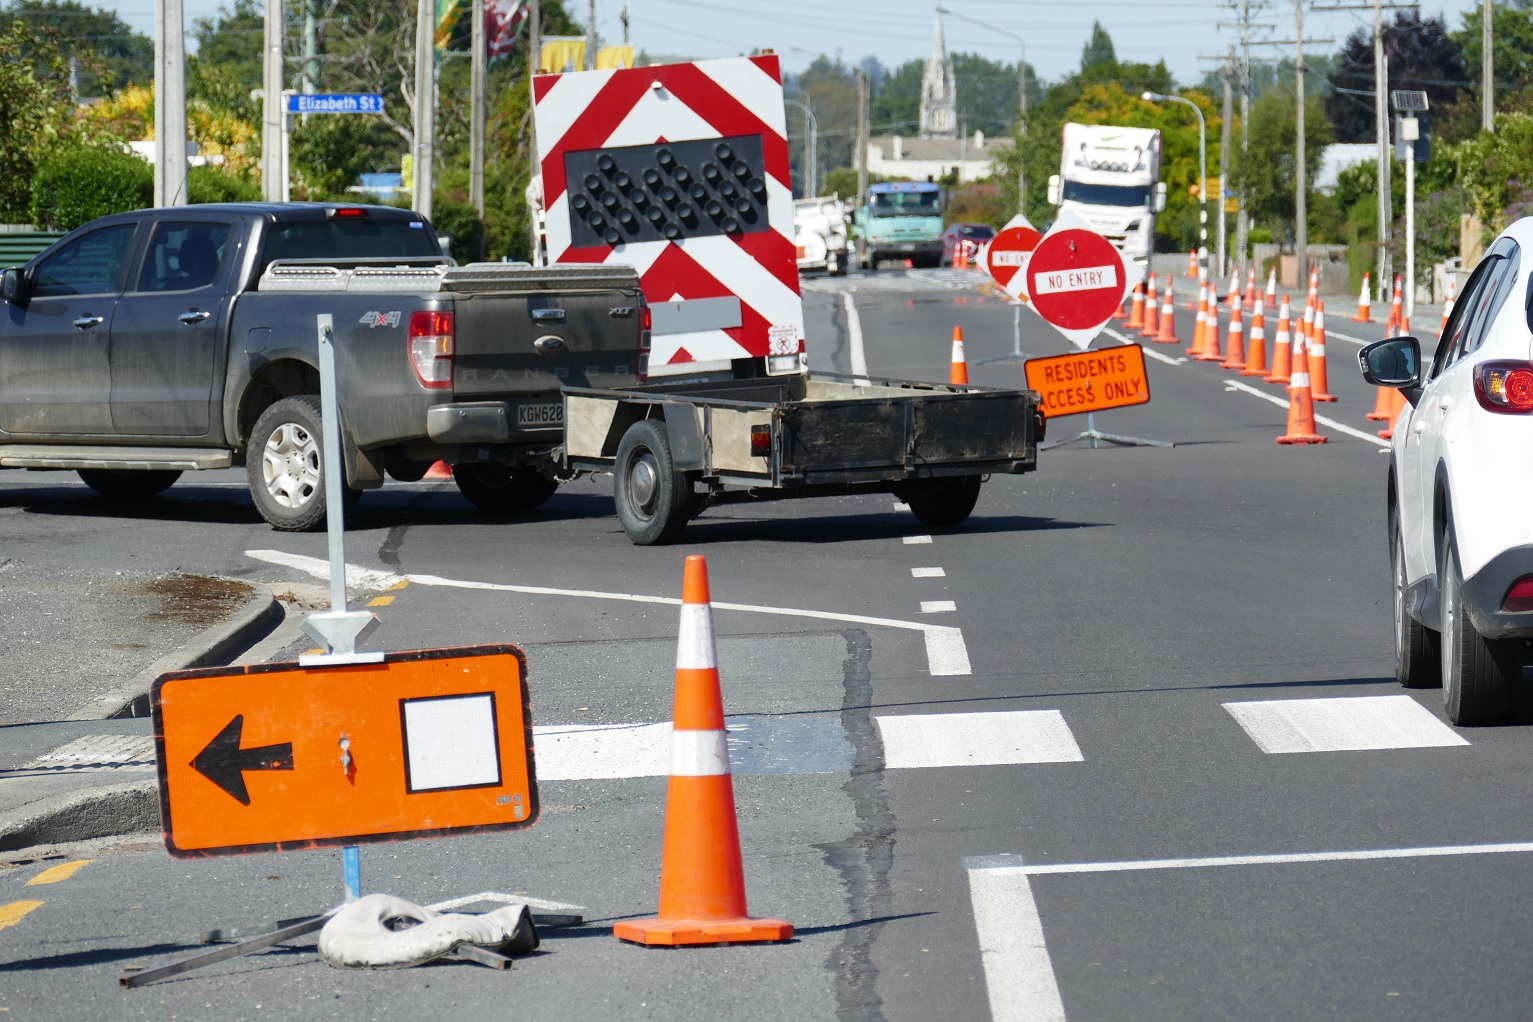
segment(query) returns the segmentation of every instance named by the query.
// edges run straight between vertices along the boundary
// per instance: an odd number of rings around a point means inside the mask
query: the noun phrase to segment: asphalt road
[[[339,900],[339,855],[319,852],[179,862],[152,845],[117,846],[56,885],[25,886],[51,862],[0,866],[0,1005],[8,1019],[537,1017],[1086,1020],[1159,1019],[1523,1019],[1533,998],[1527,873],[1533,854],[1526,725],[1458,731],[1444,724],[1438,691],[1405,692],[1392,682],[1383,492],[1387,455],[1377,443],[1322,425],[1325,446],[1279,447],[1285,411],[1164,344],[1150,364],[1152,403],[1098,416],[1100,429],[1175,442],[1175,448],[1068,446],[1044,453],[1036,475],[990,479],[966,527],[932,535],[885,496],[717,508],[692,524],[676,548],[634,548],[613,519],[606,481],[578,481],[521,522],[486,520],[445,484],[395,485],[368,496],[348,543],[349,561],[407,581],[383,595],[376,643],[392,650],[515,640],[528,646],[544,815],[530,832],[364,847],[364,887],[427,901],[483,891],[518,891],[588,906],[591,926],[546,932],[542,950],[505,975],[462,963],[371,975],[330,970],[301,942],[133,992],[116,987],[121,966],[165,963],[213,924],[304,914]],[[683,554],[707,554],[715,599],[740,606],[715,612],[752,911],[798,925],[792,944],[663,952],[618,944],[604,925],[655,910],[664,792],[652,748],[605,760],[560,733],[648,735],[669,716],[676,610],[634,597],[678,597]],[[4,536],[32,562],[85,570],[185,571],[312,586],[325,538],[276,534],[260,525],[235,473],[207,473],[137,510],[105,507],[67,479],[0,477]],[[974,383],[1020,384],[1020,365],[978,362],[1012,351],[1013,311],[949,270],[810,282],[806,296],[813,368],[851,371],[857,343],[871,375],[945,380],[952,326],[963,326]],[[1352,344],[1331,333],[1332,420],[1372,436],[1372,395],[1356,374]],[[1024,309],[1019,346],[1033,355],[1066,351],[1064,342]],[[1054,419],[1051,434],[1070,435],[1081,420]]]

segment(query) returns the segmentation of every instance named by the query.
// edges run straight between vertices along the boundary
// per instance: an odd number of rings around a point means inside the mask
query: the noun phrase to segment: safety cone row
[[[1219,367],[1228,370],[1243,370],[1247,366],[1242,316],[1242,311],[1237,293],[1237,304],[1232,308],[1226,348],[1226,355]]]
[[[1160,311],[1158,304],[1158,296],[1155,272],[1151,271],[1148,280],[1148,286],[1144,308],[1144,320],[1140,336],[1152,340],[1159,332]]]
[[[1262,377],[1268,373],[1265,350],[1265,316],[1262,302],[1258,300],[1254,305],[1251,328],[1247,342],[1247,366],[1240,372],[1242,376]]]
[[[969,378],[964,348],[964,340],[961,326],[955,326],[953,330],[950,364],[950,384],[961,384],[966,386],[969,382]]]
[[[1207,306],[1201,350],[1192,358],[1196,361],[1205,361],[1216,362],[1224,360],[1221,350],[1219,312],[1220,301],[1215,287],[1210,284],[1210,297]]]
[[[1131,311],[1125,328],[1131,331],[1136,330],[1142,330],[1145,322],[1145,310],[1144,305],[1146,296],[1144,282],[1135,285],[1131,295]]]
[[[1275,439],[1279,444],[1294,445],[1326,443],[1328,438],[1318,434],[1314,414],[1305,346],[1302,339],[1294,344],[1293,369],[1289,386],[1289,408],[1285,434]]]
[[[1352,322],[1368,323],[1372,322],[1371,315],[1371,284],[1370,273],[1365,272],[1359,296],[1358,309],[1356,315],[1352,318]]]
[[[1290,299],[1289,295],[1284,295],[1280,308],[1277,328],[1274,340],[1273,365],[1272,371],[1264,378],[1264,382],[1286,384],[1291,380],[1293,337],[1291,318]]]
[[[638,944],[671,946],[791,940],[795,928],[787,921],[749,917],[716,653],[706,561],[701,555],[686,557],[677,659],[670,773],[668,780],[658,913],[655,917],[621,921],[614,926],[615,937]]]
[[[1154,339],[1157,343],[1179,343],[1175,333],[1175,314],[1174,277],[1167,275],[1166,286],[1162,302],[1159,331]]]

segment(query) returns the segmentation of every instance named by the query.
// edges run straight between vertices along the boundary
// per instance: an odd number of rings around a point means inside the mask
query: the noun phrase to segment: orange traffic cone
[[[1265,306],[1268,311],[1277,311],[1277,288],[1276,269],[1270,269],[1265,292]]]
[[[1371,323],[1371,286],[1370,273],[1365,272],[1359,296],[1358,309],[1356,315],[1352,318],[1352,322]]]
[[[1366,419],[1373,421],[1388,421],[1392,419],[1393,400],[1392,395],[1399,393],[1392,388],[1384,387],[1376,387],[1376,401],[1374,410],[1366,414]]]
[[[1254,304],[1252,323],[1249,337],[1247,341],[1247,367],[1241,372],[1242,376],[1263,377],[1267,372],[1265,348],[1265,315],[1262,302],[1258,299]]]
[[[1232,268],[1230,281],[1225,303],[1231,310],[1239,307],[1241,303],[1241,296],[1239,274],[1238,269]]]
[[[1386,336],[1400,336],[1400,327],[1404,319],[1403,310],[1403,296],[1400,279],[1397,275],[1395,282],[1391,300],[1391,308],[1386,330]]]
[[[1187,276],[1191,279],[1196,279],[1200,276],[1196,249],[1189,251],[1189,258],[1187,272]]]
[[[1392,439],[1393,433],[1393,426],[1400,412],[1406,404],[1406,400],[1400,391],[1392,388],[1382,388],[1389,397],[1387,404],[1385,417],[1386,427],[1376,432],[1379,437],[1385,439]]]
[[[1192,357],[1197,361],[1211,361],[1218,362],[1224,360],[1221,351],[1219,313],[1219,301],[1216,294],[1209,303],[1204,329],[1203,344],[1199,353]]]
[[[1274,341],[1273,366],[1271,373],[1264,378],[1264,382],[1285,384],[1290,382],[1291,374],[1293,339],[1290,310],[1290,297],[1285,294],[1280,307],[1278,323]]]
[[[1152,339],[1158,334],[1160,317],[1155,273],[1151,272],[1148,279],[1148,286],[1144,309],[1144,322],[1141,331],[1141,337]]]
[[[623,940],[650,945],[686,945],[788,940],[794,935],[791,922],[748,917],[744,878],[713,630],[706,558],[695,555],[686,557],[678,645],[671,766],[668,783],[658,916],[616,923],[613,934]]]
[[[955,326],[953,330],[950,365],[950,384],[959,384],[968,385],[969,379],[964,349],[963,333],[961,326]]]
[[[1307,346],[1312,340],[1315,305],[1314,300],[1309,300],[1306,305],[1303,315],[1297,326],[1297,334]]]
[[[1231,370],[1242,370],[1247,367],[1242,316],[1243,312],[1238,301],[1231,313],[1231,321],[1229,327],[1226,356],[1220,367]]]
[[[1286,433],[1276,439],[1279,444],[1310,444],[1325,443],[1327,438],[1317,433],[1312,401],[1305,345],[1301,341],[1294,344],[1292,377],[1289,388],[1289,407]]]
[[[1328,392],[1328,364],[1326,354],[1325,305],[1322,300],[1317,307],[1310,341],[1308,345],[1307,358],[1312,384],[1312,400],[1320,402],[1333,402],[1338,400],[1336,396]]]
[[[1192,342],[1192,346],[1185,351],[1186,355],[1196,357],[1201,354],[1205,343],[1205,338],[1208,315],[1208,288],[1206,282],[1200,280]]]
[[[1311,267],[1308,292],[1308,300],[1311,305],[1319,300],[1319,280],[1318,267]]]
[[[1130,331],[1143,329],[1145,318],[1144,302],[1146,297],[1143,282],[1136,284],[1132,292],[1131,299],[1132,303],[1130,315],[1125,328]]]
[[[442,461],[438,460],[431,465],[426,472],[423,478],[427,480],[449,480],[453,478],[451,469]]]
[[[1253,310],[1259,301],[1259,296],[1256,285],[1254,265],[1248,269],[1247,287],[1243,301],[1247,308]]]
[[[1455,304],[1455,282],[1450,279],[1448,283],[1448,292],[1441,323],[1439,329],[1439,338],[1446,330],[1447,325]]]
[[[1163,296],[1158,335],[1153,339],[1158,343],[1179,343],[1175,333],[1174,277],[1168,275],[1166,282],[1166,289]]]

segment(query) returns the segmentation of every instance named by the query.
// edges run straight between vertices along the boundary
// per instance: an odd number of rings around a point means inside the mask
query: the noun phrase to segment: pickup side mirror
[[[1059,175],[1051,175],[1048,180],[1047,193],[1047,202],[1051,205],[1057,206],[1061,199],[1061,181]]]
[[[29,296],[29,281],[23,268],[7,268],[0,271],[0,298],[18,304],[24,304]]]
[[[1167,200],[1167,187],[1165,182],[1158,182],[1155,187],[1154,210],[1157,213],[1163,212],[1166,208]]]
[[[1421,354],[1419,340],[1413,336],[1402,336],[1382,340],[1367,345],[1359,351],[1360,367],[1365,380],[1372,385],[1397,389],[1414,405],[1421,393]]]

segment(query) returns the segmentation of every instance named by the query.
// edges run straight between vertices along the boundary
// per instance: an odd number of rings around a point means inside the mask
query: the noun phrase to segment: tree
[[[39,165],[69,136],[74,106],[68,80],[69,62],[53,36],[37,37],[25,22],[15,21],[0,33],[0,131],[6,143],[0,146],[0,222],[26,222],[30,219],[31,185]]]
[[[15,20],[27,26],[33,37],[33,44],[22,49],[22,59],[31,61],[46,60],[48,52],[55,48],[65,59],[87,57],[93,58],[79,68],[80,95],[99,96],[129,84],[151,82],[153,77],[153,44],[151,39],[134,31],[112,11],[93,9],[71,0],[12,0],[0,13],[0,20]]]
[[[1497,89],[1533,82],[1533,0],[1501,0],[1493,5],[1493,77]],[[1464,63],[1476,84],[1480,81],[1482,68],[1483,18],[1481,4],[1475,4],[1464,12],[1462,28],[1451,35],[1461,49]]]
[[[1257,98],[1252,105],[1248,148],[1243,158],[1236,155],[1234,179],[1244,194],[1247,207],[1255,224],[1272,230],[1275,236],[1292,235],[1295,216],[1297,182],[1295,148],[1297,122],[1295,97],[1290,90],[1272,90]],[[1324,147],[1331,142],[1330,124],[1325,120],[1321,98],[1310,94],[1305,100],[1305,161],[1308,190],[1312,191]]]
[[[220,10],[216,16],[195,19],[192,35],[196,45],[196,58],[199,64],[215,68],[246,94],[263,86],[262,51],[264,36],[264,18],[259,0],[234,0],[233,5]]]
[[[912,59],[885,74],[883,81],[873,92],[870,104],[870,134],[911,134],[918,128],[921,90],[925,64],[923,60]]]
[[[1091,37],[1083,49],[1081,63],[1081,67],[1083,74],[1090,69],[1105,67],[1114,67],[1118,64],[1113,43],[1109,34],[1098,21],[1094,21]]]
[[[1393,22],[1385,25],[1383,36],[1389,90],[1403,89],[1425,91],[1434,108],[1451,105],[1459,95],[1466,76],[1463,49],[1449,33],[1442,17],[1423,19],[1417,11],[1397,11]],[[1324,105],[1338,142],[1368,142],[1376,140],[1374,91],[1375,73],[1372,29],[1359,29],[1347,38],[1327,79],[1333,88]]]
[[[33,187],[30,212],[33,222],[43,228],[68,231],[98,217],[147,207],[152,203],[153,171],[147,161],[118,149],[107,147],[65,146],[56,151],[39,167]]]
[[[1533,187],[1533,115],[1514,112],[1495,115],[1495,131],[1481,133],[1460,145],[1454,154],[1458,181],[1467,189],[1475,213],[1493,234],[1498,233],[1521,212],[1520,207]]]

